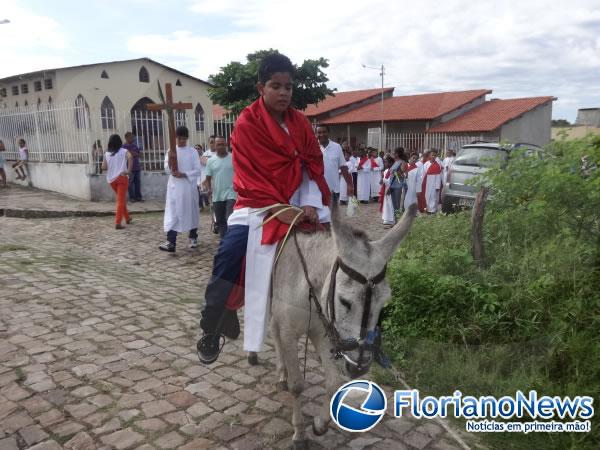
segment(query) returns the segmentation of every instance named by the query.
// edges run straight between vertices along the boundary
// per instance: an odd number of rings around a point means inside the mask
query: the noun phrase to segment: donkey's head
[[[373,360],[377,337],[376,325],[382,308],[391,295],[391,290],[385,279],[386,266],[410,228],[416,213],[416,205],[412,205],[405,213],[399,222],[380,240],[370,241],[365,233],[351,226],[340,217],[339,207],[332,207],[332,229],[337,249],[338,256],[331,275],[326,308],[330,319],[335,324],[341,343],[335,351],[345,359],[345,370],[350,378],[355,378],[367,372]]]

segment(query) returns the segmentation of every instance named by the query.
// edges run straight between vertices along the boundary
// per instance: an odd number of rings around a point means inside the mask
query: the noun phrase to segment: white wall
[[[162,172],[149,172],[141,171],[141,185],[142,197],[146,200],[164,200],[166,196],[166,187],[168,179],[168,175]],[[107,183],[105,174],[95,175],[88,175],[88,181],[90,186],[91,194],[90,200],[95,201],[114,201],[115,195],[112,189]]]
[[[551,134],[552,101],[549,102],[534,109],[507,123],[501,127],[500,136],[500,140],[507,140],[513,143],[523,142],[542,146],[551,141]]]
[[[87,164],[47,163],[28,162],[28,177],[24,182],[15,179],[17,173],[11,168],[13,161],[7,161],[5,165],[5,170],[8,181],[25,186],[30,186],[41,189],[57,192],[81,199],[90,201],[91,197],[90,183],[87,174]]]

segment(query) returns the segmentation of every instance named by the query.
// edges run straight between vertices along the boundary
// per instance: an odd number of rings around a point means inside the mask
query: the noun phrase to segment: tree
[[[234,61],[223,67],[219,73],[210,76],[209,80],[214,86],[209,89],[209,95],[212,101],[219,104],[234,114],[239,114],[243,108],[247,106],[257,99],[259,95],[256,88],[258,69],[261,60],[267,55],[280,52],[272,49],[255,52],[247,55],[247,62],[244,64]],[[309,104],[318,103],[334,93],[335,89],[328,88],[326,84],[329,80],[323,70],[329,66],[327,58],[307,59],[299,66],[295,66],[296,71],[294,88],[292,100],[292,106],[303,111]]]
[[[551,126],[554,127],[569,127],[573,125],[567,120],[563,119],[558,119],[556,120],[552,120],[551,122]]]

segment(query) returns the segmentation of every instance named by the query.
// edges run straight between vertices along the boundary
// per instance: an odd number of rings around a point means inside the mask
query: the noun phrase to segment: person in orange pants
[[[127,224],[133,223],[128,213],[126,196],[127,196],[129,180],[127,175],[132,171],[133,159],[131,153],[122,146],[123,144],[119,135],[115,134],[110,137],[107,146],[108,149],[106,153],[102,164],[102,168],[107,174],[107,181],[116,194],[116,207],[115,228],[120,230],[125,228],[121,223],[123,218]]]

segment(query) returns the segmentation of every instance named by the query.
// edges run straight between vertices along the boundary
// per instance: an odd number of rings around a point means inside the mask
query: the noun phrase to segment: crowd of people
[[[195,249],[198,245],[199,211],[209,206],[212,210],[213,224],[213,231],[223,237],[227,230],[227,218],[231,215],[236,198],[236,194],[233,188],[233,162],[224,136],[210,136],[206,152],[200,144],[193,147],[188,145],[189,131],[186,126],[178,126],[176,132],[177,171],[172,171],[169,166],[169,152],[165,152],[164,169],[169,175],[167,186],[163,229],[166,234],[166,242],[159,246],[160,250],[173,253],[176,249],[177,237],[178,233],[188,233],[189,246]],[[121,230],[125,228],[124,224],[132,224],[127,207],[127,193],[131,202],[144,201],[141,192],[141,167],[140,160],[141,146],[137,141],[135,134],[129,131],[124,134],[125,142],[116,134],[110,136],[100,167],[106,174],[106,179],[116,195],[115,229]],[[101,148],[98,142],[95,148]]]
[[[453,157],[452,151],[442,162],[436,150],[408,154],[402,147],[387,154],[361,145],[352,150],[347,142],[338,143],[330,139],[327,125],[318,125],[315,130],[303,114],[291,107],[294,67],[285,55],[275,54],[264,58],[259,67],[257,88],[261,97],[245,109],[237,120],[229,145],[223,136],[211,136],[206,151],[201,145],[189,146],[189,131],[184,125],[176,128],[176,160],[165,151],[164,170],[168,173],[163,228],[167,240],[158,249],[171,253],[176,251],[178,234],[187,233],[190,248],[197,248],[200,210],[210,207],[214,231],[221,239],[214,261],[212,277],[207,286],[200,326],[205,334],[198,344],[199,359],[208,364],[219,356],[221,334],[235,339],[240,332],[236,309],[244,302],[246,320],[244,349],[253,353],[261,350],[266,328],[269,284],[277,247],[293,227],[310,233],[329,229],[331,202],[350,203],[379,201],[384,225],[393,225],[404,208],[417,202],[420,212],[432,214],[437,211],[443,181]],[[143,151],[142,144],[133,131],[123,135],[111,135],[103,155],[100,141],[93,144],[97,161],[116,197],[115,229],[120,230],[132,222],[126,203],[143,201],[140,157]],[[20,146],[20,160],[13,166],[23,180],[28,156],[26,146],[23,140]],[[234,299],[242,291],[242,301]],[[0,141],[0,155],[4,148]]]
[[[421,214],[436,214],[441,196],[441,190],[447,179],[448,172],[455,156],[454,150],[447,150],[443,162],[438,156],[438,150],[425,150],[421,155],[416,152],[407,153],[403,147],[398,147],[392,153],[379,152],[375,149],[361,145],[355,150],[350,149],[348,142],[344,140],[341,145],[329,139],[329,126],[320,124],[315,129],[323,156],[325,177],[334,201],[346,204],[355,194],[359,203],[379,202],[383,225],[395,225],[397,216],[411,204],[417,203]]]

